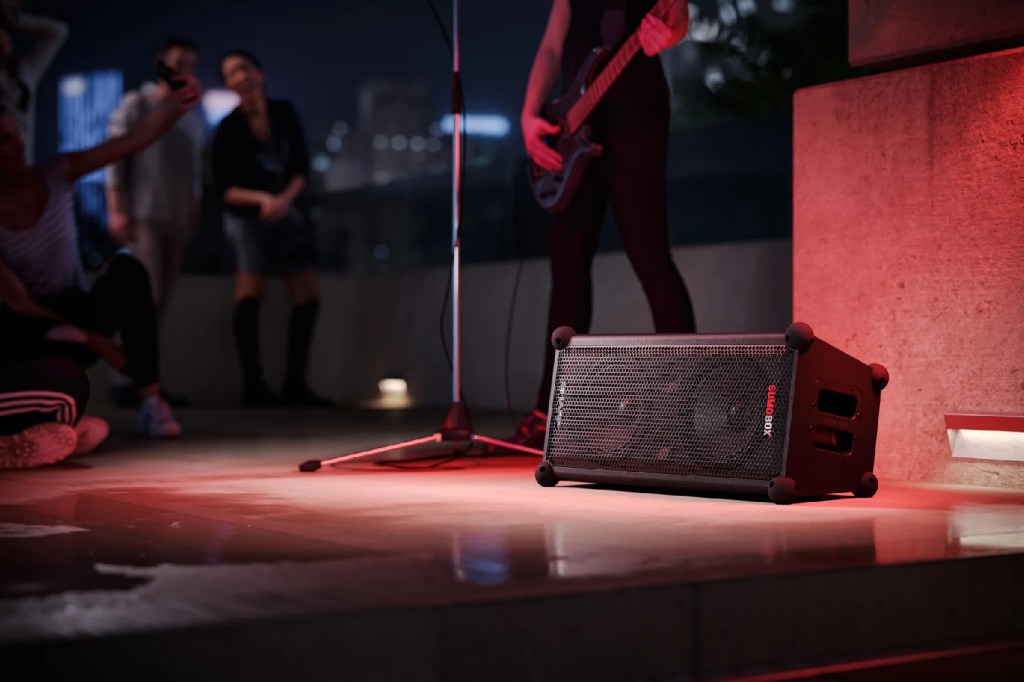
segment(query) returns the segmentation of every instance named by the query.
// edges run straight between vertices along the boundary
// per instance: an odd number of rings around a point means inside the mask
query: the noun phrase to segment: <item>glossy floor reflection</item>
[[[1016,596],[985,604],[1024,575],[1024,492],[883,482],[874,500],[838,496],[783,508],[759,499],[622,489],[576,484],[541,489],[532,479],[533,457],[509,457],[352,464],[299,474],[297,463],[424,434],[435,426],[433,413],[230,413],[192,411],[183,415],[191,437],[180,442],[151,444],[116,438],[99,452],[46,469],[0,473],[0,644],[91,642],[128,635],[145,636],[242,624],[278,625],[303,619],[379,616],[400,631],[401,619],[461,610],[493,628],[509,626],[509,604],[550,605],[571,597],[573,616],[545,611],[546,627],[578,634],[591,618],[603,619],[605,629],[650,600],[672,610],[629,625],[652,648],[644,629],[667,621],[664,668],[687,675],[807,659],[814,653],[829,657],[1014,635],[1024,624]],[[902,612],[874,624],[836,624],[887,636],[832,647],[813,644],[812,630],[822,630],[838,604],[862,590],[903,595],[920,591]],[[764,625],[749,620],[777,594],[785,594],[794,622],[777,621],[794,633],[807,628],[802,645],[760,656],[751,644],[739,658],[725,643],[701,638],[723,628],[739,643],[746,628],[762,642]],[[974,580],[978,583],[962,595],[980,611],[927,614],[939,591]],[[413,679],[453,679],[474,668],[441,670],[433,659],[448,645],[436,634]],[[497,435],[507,420],[494,417],[476,425]],[[898,632],[927,617],[934,620],[906,639]],[[601,605],[610,595],[627,600],[620,613]],[[815,623],[800,615],[802,608],[819,617]]]

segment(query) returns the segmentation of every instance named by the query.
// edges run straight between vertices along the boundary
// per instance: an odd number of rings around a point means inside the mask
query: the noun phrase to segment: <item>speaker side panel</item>
[[[791,426],[784,465],[785,475],[797,481],[799,496],[813,496],[839,492],[853,492],[858,489],[863,474],[871,472],[874,464],[880,394],[872,385],[870,367],[818,338],[797,360],[793,395]]]

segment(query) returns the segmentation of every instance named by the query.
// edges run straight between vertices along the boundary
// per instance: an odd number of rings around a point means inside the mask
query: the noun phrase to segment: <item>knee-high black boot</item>
[[[243,401],[246,406],[255,407],[268,407],[280,405],[280,400],[268,387],[263,377],[259,339],[259,313],[261,301],[256,298],[244,298],[235,305],[233,325],[236,347],[241,363],[243,374]]]
[[[331,401],[314,394],[308,386],[306,377],[310,351],[315,324],[319,309],[319,301],[310,301],[293,307],[289,323],[287,370],[283,393],[284,400],[293,405],[313,407],[323,407],[332,405]]]

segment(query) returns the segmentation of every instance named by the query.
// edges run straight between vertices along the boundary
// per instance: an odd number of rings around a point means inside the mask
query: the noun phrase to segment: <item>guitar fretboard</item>
[[[585,122],[599,102],[632,59],[641,49],[638,27],[622,45],[596,78],[589,84],[583,96],[572,106],[567,114],[568,134],[575,133]],[[669,8],[680,0],[658,0],[652,11],[658,16],[664,18]]]

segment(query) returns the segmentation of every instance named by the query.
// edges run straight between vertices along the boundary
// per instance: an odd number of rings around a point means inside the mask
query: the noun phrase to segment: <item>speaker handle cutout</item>
[[[828,389],[821,389],[818,394],[816,405],[820,412],[848,419],[854,418],[857,412],[857,397],[846,393],[842,393]]]
[[[853,435],[849,432],[822,426],[817,426],[811,431],[812,443],[816,448],[830,452],[847,455],[852,453],[853,439]]]

